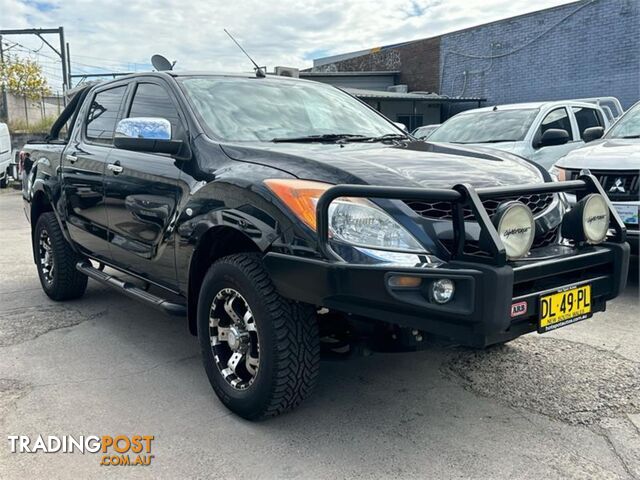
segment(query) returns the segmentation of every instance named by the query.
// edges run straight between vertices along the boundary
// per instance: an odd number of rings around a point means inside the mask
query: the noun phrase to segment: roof
[[[371,90],[354,88],[342,88],[347,92],[359,98],[363,98],[387,100],[404,100],[427,101],[431,101],[440,103],[469,102],[487,101],[484,98],[468,97],[463,98],[443,96],[434,93],[418,92],[403,93],[399,92]]]
[[[337,77],[346,77],[369,76],[379,76],[400,75],[401,71],[393,70],[391,71],[348,71],[334,72],[312,71],[300,71],[299,73],[300,77],[328,76]]]
[[[560,106],[574,106],[594,108],[595,104],[591,103],[567,100],[562,100],[558,101],[549,101],[533,102],[509,104],[490,106],[474,109],[473,112],[477,112],[492,111],[493,109],[502,110],[512,110],[531,109],[552,108]],[[459,112],[462,113],[471,113],[472,111]]]

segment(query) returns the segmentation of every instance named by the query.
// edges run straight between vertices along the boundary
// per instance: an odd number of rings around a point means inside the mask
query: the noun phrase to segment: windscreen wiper
[[[278,143],[318,142],[327,142],[343,140],[358,140],[371,138],[362,135],[346,134],[323,134],[319,135],[314,135],[294,137],[277,137],[272,139],[271,142]]]
[[[636,134],[638,135],[633,135],[623,136],[619,138],[626,139],[631,139],[640,138],[640,134]]]
[[[410,137],[404,134],[397,134],[385,134],[380,136],[363,138],[364,139],[357,139],[357,141],[380,142],[396,140],[408,140]]]

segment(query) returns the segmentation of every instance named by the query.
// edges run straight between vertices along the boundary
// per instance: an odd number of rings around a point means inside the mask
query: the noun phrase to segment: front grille
[[[522,202],[530,208],[534,215],[541,213],[551,205],[553,198],[553,194],[534,194],[529,195],[510,197],[498,200],[492,199],[484,200],[482,203],[490,217],[494,215],[499,205],[504,202],[516,200]],[[450,202],[429,202],[410,200],[406,200],[405,203],[418,214],[423,217],[433,219],[452,219],[452,207]],[[464,220],[474,220],[474,215],[470,209],[464,208]]]
[[[640,199],[639,182],[639,175],[637,170],[624,170],[612,171],[592,170],[591,174],[595,176],[602,186],[604,191],[612,201],[634,201]],[[577,179],[580,174],[580,170],[570,170],[570,179]]]
[[[538,233],[534,239],[531,249],[541,248],[556,243],[558,236],[559,227],[556,227],[544,233]],[[482,249],[479,242],[475,240],[467,239],[464,246],[464,253],[472,255],[479,255],[490,256],[489,252]],[[442,240],[442,242],[449,251],[451,253],[454,247],[453,240]]]

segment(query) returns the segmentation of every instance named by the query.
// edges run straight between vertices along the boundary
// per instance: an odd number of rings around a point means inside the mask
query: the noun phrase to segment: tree
[[[27,99],[35,100],[40,99],[46,95],[50,94],[49,86],[40,66],[32,60],[15,57],[13,59],[9,58],[4,62],[0,63],[0,83],[8,92],[23,98],[25,111],[25,117],[28,125],[29,123]]]

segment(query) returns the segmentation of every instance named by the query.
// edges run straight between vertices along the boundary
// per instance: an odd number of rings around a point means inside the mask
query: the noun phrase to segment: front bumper
[[[626,229],[595,177],[583,174],[576,181],[477,189],[463,183],[450,189],[429,189],[351,185],[340,185],[330,188],[319,198],[316,209],[318,241],[318,250],[324,259],[312,259],[272,252],[265,256],[265,264],[280,294],[291,299],[420,330],[468,345],[483,346],[506,341],[537,329],[539,296],[560,288],[577,284],[591,283],[592,312],[604,311],[607,301],[617,296],[626,284],[630,247],[625,241]],[[329,205],[338,197],[353,197],[418,200],[448,202],[452,208],[453,246],[442,259],[444,263],[419,267],[384,265],[364,265],[346,262],[332,248],[329,237]],[[527,258],[516,262],[508,262],[504,246],[483,204],[482,199],[503,199],[519,195],[574,192],[578,200],[591,193],[599,193],[607,202],[611,217],[609,242],[596,246],[585,244],[548,246],[531,253]],[[486,246],[487,255],[482,256],[465,252],[467,222],[464,217],[465,209],[471,211]],[[456,285],[456,292],[451,302],[443,305],[431,302],[429,292],[432,282],[442,278],[452,279]],[[421,277],[420,285],[412,288],[390,286],[388,280],[390,275],[405,275]],[[511,315],[513,304],[518,304],[515,319]],[[432,240],[440,243],[436,234]]]
[[[499,266],[462,261],[452,261],[440,267],[402,267],[361,265],[331,262],[269,252],[263,259],[277,290],[285,297],[347,313],[421,330],[466,345],[479,347],[506,341],[535,330],[537,326],[539,297],[543,293],[568,285],[589,282],[592,287],[592,312],[605,311],[607,301],[617,296],[625,286],[629,259],[629,245],[624,243],[608,243],[578,251],[573,250],[553,259]],[[453,279],[457,287],[454,298],[449,304],[441,305],[429,301],[428,289],[430,282],[443,278]],[[389,287],[387,280],[389,276],[398,274],[422,277],[422,286],[414,289]],[[511,305],[526,301],[526,314],[511,319]]]

